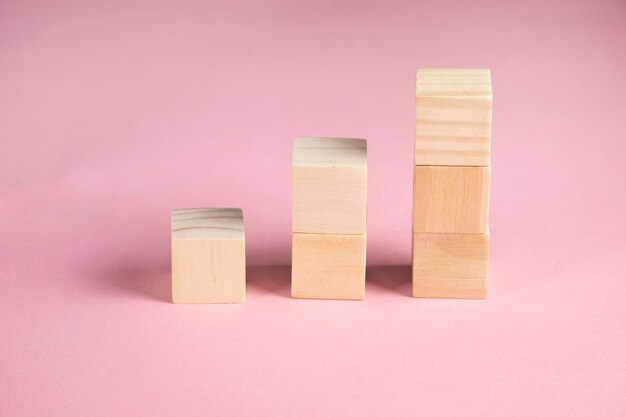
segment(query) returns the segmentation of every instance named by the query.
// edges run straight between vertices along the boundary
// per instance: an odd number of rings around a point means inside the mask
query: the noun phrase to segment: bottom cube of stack
[[[461,234],[413,233],[413,296],[428,298],[486,298],[487,292],[488,258],[489,246],[489,234]]]
[[[292,246],[292,297],[299,298],[338,299],[345,299],[360,300],[364,298],[365,284],[366,235],[348,235],[293,233]]]

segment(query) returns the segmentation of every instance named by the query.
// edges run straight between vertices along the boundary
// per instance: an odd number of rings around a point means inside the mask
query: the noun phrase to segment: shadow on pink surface
[[[247,278],[246,276],[247,286],[248,298],[254,297],[258,294],[264,294],[273,293],[282,297],[290,297],[291,269],[291,265],[281,265],[279,266],[249,266],[247,269]]]
[[[99,274],[99,280],[106,284],[116,292],[121,292],[145,298],[167,302],[171,302],[172,297],[171,286],[171,273],[168,266],[144,268],[134,265],[123,265]],[[247,271],[247,283],[248,299],[252,299],[269,294],[273,294],[280,297],[290,297],[291,265],[281,265],[279,266],[248,266]],[[367,268],[366,289],[371,294],[392,292],[407,297],[411,297],[411,266],[373,266]]]
[[[136,265],[127,264],[121,264],[116,267],[102,270],[94,276],[110,291],[116,294],[123,293],[136,296],[143,298],[155,299],[161,301],[171,302],[172,298],[171,283],[171,274],[169,266],[153,267],[144,267]]]
[[[410,265],[396,265],[392,266],[372,266],[367,268],[366,285],[366,299],[367,297],[367,292],[393,292],[401,295],[410,297],[412,296],[411,285],[412,278]]]

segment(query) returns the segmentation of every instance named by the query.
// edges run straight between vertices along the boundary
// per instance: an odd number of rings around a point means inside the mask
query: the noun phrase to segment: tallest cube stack
[[[462,298],[485,298],[487,294],[487,281],[489,240],[488,221],[490,181],[490,155],[492,99],[491,78],[489,69],[418,69],[416,80],[416,123],[413,221],[413,297]]]

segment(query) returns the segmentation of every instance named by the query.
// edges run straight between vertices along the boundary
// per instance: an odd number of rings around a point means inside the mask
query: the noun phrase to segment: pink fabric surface
[[[258,2],[152,1],[1,1],[0,10],[0,416],[312,416],[329,415],[416,416],[626,416],[626,223],[625,219],[626,7],[625,1],[370,1],[360,2],[267,0]],[[494,92],[491,221],[490,298],[484,301],[411,299],[410,260],[415,68],[432,66],[491,67]],[[363,137],[369,140],[368,272],[365,302],[296,300],[289,298],[289,266],[290,258],[290,166],[292,137],[305,135]],[[241,305],[174,305],[169,302],[169,213],[174,207],[235,206],[244,209],[248,259],[248,301]]]

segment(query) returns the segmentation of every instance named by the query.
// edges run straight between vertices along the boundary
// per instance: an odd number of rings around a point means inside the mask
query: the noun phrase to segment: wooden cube
[[[172,212],[172,295],[174,303],[240,303],[245,301],[245,249],[244,228],[242,210],[233,208],[202,208],[200,209],[177,209]]]
[[[364,298],[365,282],[366,247],[366,235],[344,235],[293,233],[292,252],[292,297],[299,298],[335,299],[360,300]]]
[[[364,234],[366,230],[367,180],[367,156],[366,141],[362,139],[330,138],[298,138],[294,140],[292,172],[292,231],[300,233],[355,234]]]
[[[490,69],[436,69],[417,69],[415,165],[478,166],[490,166],[492,95]]]
[[[451,298],[485,298],[487,294],[487,289],[489,234],[431,234],[415,233],[413,237],[413,297]]]
[[[413,231],[423,233],[486,233],[488,221],[490,182],[490,167],[455,167],[433,166],[415,166],[414,171],[414,190]]]

